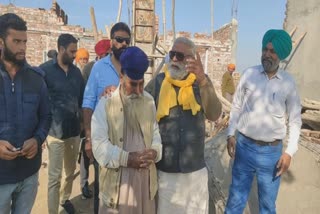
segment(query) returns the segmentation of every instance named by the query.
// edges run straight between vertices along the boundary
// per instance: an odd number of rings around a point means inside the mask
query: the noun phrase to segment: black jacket
[[[18,157],[13,160],[4,160],[0,159],[0,184],[11,184],[19,182],[34,174],[39,170],[41,163],[41,146],[47,136],[51,121],[50,109],[47,88],[43,78],[38,70],[33,68],[26,64],[22,69],[18,71],[14,79],[12,80],[2,64],[0,66],[0,140],[3,140],[7,141],[17,148],[23,146],[24,141],[34,137],[38,142],[38,152],[35,157],[31,159],[27,159],[24,157]]]
[[[44,70],[45,74],[45,79],[48,89],[51,107],[52,117],[52,122],[50,130],[49,135],[59,139],[66,139],[72,137],[78,136],[80,133],[80,123],[81,107],[83,98],[84,86],[84,81],[80,69],[73,65],[70,65],[67,73],[66,74],[58,64],[56,60],[51,60],[39,66]]]

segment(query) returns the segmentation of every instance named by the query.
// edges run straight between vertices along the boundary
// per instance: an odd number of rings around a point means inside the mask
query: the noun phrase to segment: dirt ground
[[[39,172],[39,185],[37,197],[34,205],[32,210],[32,214],[44,214],[48,213],[47,204],[47,194],[48,176],[47,159],[48,161],[47,155],[47,151],[48,150],[44,149],[43,154],[43,163]],[[74,206],[77,214],[89,214],[93,213],[93,199],[84,199],[86,200],[81,199],[80,181],[79,176],[79,164],[77,164],[77,168],[75,174],[72,192],[70,199]],[[93,166],[91,164],[89,171],[89,179],[90,189],[93,190],[93,186],[94,170]],[[64,214],[66,213],[60,205],[59,213]]]

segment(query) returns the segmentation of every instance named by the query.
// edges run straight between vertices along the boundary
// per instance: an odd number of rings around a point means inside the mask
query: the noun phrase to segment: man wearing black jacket
[[[67,213],[74,213],[75,209],[69,199],[71,194],[74,176],[74,172],[76,168],[76,162],[79,150],[80,140],[80,111],[83,97],[84,83],[80,70],[73,63],[77,50],[77,39],[69,34],[61,34],[58,39],[58,53],[57,58],[46,62],[40,66],[45,72],[45,80],[48,87],[52,116],[52,122],[48,138],[47,136],[49,160],[48,169],[48,206],[49,214],[57,214],[59,209],[59,204],[64,208]],[[65,177],[63,184],[61,185],[62,168],[64,167]]]
[[[27,64],[25,56],[26,52],[27,32],[26,22],[18,16],[11,13],[0,16],[0,46],[1,50],[0,69],[0,208],[0,212],[6,214],[13,213],[30,213],[36,197],[38,186],[38,171],[41,165],[41,146],[47,136],[51,119],[47,88],[40,70],[32,68]]]

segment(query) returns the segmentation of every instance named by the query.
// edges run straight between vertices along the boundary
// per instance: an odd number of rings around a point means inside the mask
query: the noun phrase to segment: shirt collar
[[[68,71],[69,70],[74,69],[75,68],[79,68],[77,66],[72,63],[69,65]],[[58,65],[58,61],[55,57],[53,60],[52,58],[52,63],[55,65],[60,67],[59,63]]]
[[[108,56],[104,57],[101,59],[100,60],[105,63],[108,64],[112,65],[113,66],[112,62],[111,61],[111,54],[108,54]]]
[[[283,70],[279,67],[277,72],[276,73],[273,77],[273,78],[277,78],[281,80],[282,78],[283,80],[283,74],[284,70]],[[262,74],[267,75],[265,71],[264,70],[263,66],[261,64],[260,71]]]

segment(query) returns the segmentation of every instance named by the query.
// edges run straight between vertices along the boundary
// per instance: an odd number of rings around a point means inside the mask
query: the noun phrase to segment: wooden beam
[[[302,106],[303,110],[319,110],[320,112],[320,102],[318,101],[313,100],[305,98],[302,102]]]
[[[320,131],[320,111],[311,110],[307,110],[306,112],[302,114],[302,121],[305,125],[306,124],[312,128],[313,130]]]
[[[94,8],[91,6],[90,9],[91,22],[93,30],[94,38],[96,43],[99,41],[98,34],[97,26],[95,16]]]
[[[289,34],[291,38],[293,36],[297,29],[297,26],[295,26]]]

